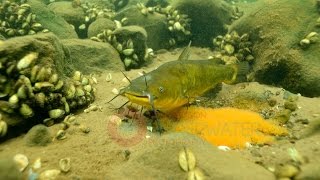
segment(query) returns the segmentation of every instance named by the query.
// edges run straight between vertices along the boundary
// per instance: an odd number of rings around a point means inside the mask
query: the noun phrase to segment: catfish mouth
[[[145,106],[150,106],[150,96],[148,95],[140,95],[132,93],[126,92],[125,91],[124,96],[127,97],[131,102]]]

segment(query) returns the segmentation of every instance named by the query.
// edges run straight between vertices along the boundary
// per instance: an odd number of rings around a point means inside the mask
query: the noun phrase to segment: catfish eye
[[[164,92],[164,89],[161,85],[159,88],[159,92],[162,93]]]

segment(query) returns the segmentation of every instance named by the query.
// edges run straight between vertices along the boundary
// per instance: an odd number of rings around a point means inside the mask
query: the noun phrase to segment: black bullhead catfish
[[[155,110],[158,110],[162,112],[169,112],[194,100],[219,84],[223,82],[229,84],[236,82],[238,76],[243,73],[248,66],[244,68],[239,65],[228,65],[220,64],[213,60],[188,60],[190,53],[190,43],[180,55],[178,60],[166,63],[158,67],[157,69],[143,75],[131,81],[130,85],[121,90],[119,94],[128,98],[130,102]]]

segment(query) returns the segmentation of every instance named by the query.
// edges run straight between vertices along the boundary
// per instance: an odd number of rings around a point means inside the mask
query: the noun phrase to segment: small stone
[[[33,126],[28,132],[24,138],[25,142],[27,146],[45,146],[49,144],[52,140],[52,137],[49,128],[44,125],[35,125],[37,126]]]
[[[57,177],[61,172],[61,171],[56,169],[52,169],[50,170],[46,170],[41,173],[40,172],[39,179],[40,180],[53,180],[57,178]]]
[[[272,98],[268,99],[268,104],[272,107],[274,107],[277,103],[277,102],[276,98]]]
[[[285,109],[288,109],[292,111],[295,111],[298,107],[296,102],[286,101],[285,101],[284,105]]]
[[[80,125],[80,127],[79,127],[82,132],[87,134],[88,133],[90,132],[90,128],[84,125]]]
[[[298,168],[296,166],[289,164],[285,164],[287,165],[279,166],[275,169],[275,175],[279,178],[291,178],[295,176],[300,172]]]
[[[278,122],[282,124],[286,124],[289,120],[291,115],[291,110],[286,109],[282,111],[273,118],[276,122]]]
[[[32,169],[35,170],[42,168],[41,167],[42,162],[41,164],[41,158],[37,158],[34,162],[32,166]]]

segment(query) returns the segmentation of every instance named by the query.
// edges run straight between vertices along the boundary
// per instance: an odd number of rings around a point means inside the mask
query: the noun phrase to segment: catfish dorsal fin
[[[190,41],[187,47],[183,50],[178,59],[178,60],[183,61],[184,61],[188,60],[190,55],[190,51],[191,41]]]

